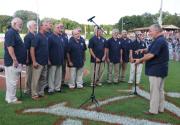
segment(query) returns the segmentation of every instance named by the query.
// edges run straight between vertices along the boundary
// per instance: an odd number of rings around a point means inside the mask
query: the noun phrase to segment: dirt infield
[[[0,74],[0,90],[5,90],[6,85],[5,84],[5,74],[6,73],[2,72]],[[68,81],[70,77],[70,70],[67,66],[66,71],[65,81]],[[22,86],[24,89],[25,81],[25,74],[26,76],[25,72],[21,73],[22,74],[21,77],[22,75],[21,80]],[[84,76],[86,76],[90,73],[89,72],[85,67],[83,72]],[[3,59],[0,59],[0,65],[3,65]],[[19,86],[20,80],[19,82],[18,80],[18,88]]]

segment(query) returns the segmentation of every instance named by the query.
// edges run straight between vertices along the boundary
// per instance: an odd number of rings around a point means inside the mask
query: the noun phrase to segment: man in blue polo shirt
[[[48,37],[49,38],[53,32],[52,31],[52,21],[50,19],[46,19],[42,22],[45,22],[47,25],[48,30],[47,31],[45,34],[47,38]]]
[[[26,63],[26,75],[25,88],[24,92],[29,95],[31,94],[31,88],[32,72],[32,61],[30,53],[31,44],[34,39],[37,26],[36,22],[33,20],[31,20],[27,22],[27,24],[28,32],[24,38],[24,43],[25,45],[27,58]]]
[[[59,37],[60,35],[62,42],[63,40],[64,48],[64,60],[62,68],[62,83],[65,83],[66,69],[67,55],[67,51],[68,41],[68,37],[66,33],[65,34],[65,29],[63,24],[61,23],[59,24],[60,26],[59,30],[60,29]]]
[[[83,88],[83,68],[85,60],[85,52],[86,48],[85,41],[81,39],[80,38],[80,33],[76,28],[72,33],[73,37],[70,38],[68,45],[67,54],[68,64],[70,68],[70,73],[69,88],[73,89],[74,87],[75,89],[75,84],[77,84],[77,88]]]
[[[61,92],[62,73],[62,67],[64,59],[64,44],[60,36],[59,37],[60,29],[61,24],[60,26],[60,24],[56,24],[54,28],[54,33],[52,33],[48,39],[49,55],[49,61],[50,65],[49,63],[48,79],[48,83],[49,87],[48,92],[50,93],[54,93],[55,91],[57,92]]]
[[[119,77],[119,71],[120,67],[119,67],[120,62],[122,62],[122,49],[120,40],[118,38],[119,30],[117,29],[113,29],[112,32],[112,38],[108,39],[106,49],[107,47],[107,54],[108,70],[108,78],[107,82],[110,83],[112,82],[112,71],[114,66],[114,78],[113,82],[116,83],[118,83]]]
[[[41,96],[44,96],[44,87],[43,89],[45,83],[44,82],[47,78],[47,73],[48,55],[48,39],[46,35],[45,34],[48,30],[48,24],[45,22],[41,22],[39,32],[36,36],[35,34],[35,38],[32,42],[30,51],[31,53],[32,62],[33,66],[32,77],[31,87],[32,91],[31,90],[32,99],[37,99]]]
[[[120,39],[122,47],[123,52],[122,53],[122,57],[123,63],[121,65],[121,71],[120,76],[121,74],[120,81],[125,82],[126,81],[125,76],[127,68],[127,65],[129,61],[129,54],[131,46],[132,41],[127,37],[127,32],[128,31],[124,30],[122,32],[122,37]]]
[[[5,51],[4,56],[5,71],[6,81],[6,95],[5,99],[8,103],[12,103],[17,104],[21,103],[21,101],[18,101],[16,97],[16,87],[19,76],[21,72],[22,64],[25,64],[26,60],[26,52],[25,47],[19,34],[20,30],[21,31],[23,23],[21,19],[19,18],[14,18],[11,22],[11,28],[9,28],[5,35],[4,50]]]
[[[105,65],[104,60],[105,62],[106,57],[105,46],[106,39],[102,37],[102,30],[100,28],[96,27],[95,27],[94,31],[95,35],[89,40],[89,45],[88,47],[90,52],[91,58],[92,68],[93,66],[92,71],[91,82],[91,86],[93,86],[93,82],[95,82],[95,85],[101,86],[102,84],[101,82]],[[95,71],[95,79],[94,76],[94,69]]]
[[[143,57],[145,55],[139,50],[147,48],[146,47],[146,45],[144,41],[143,40],[143,35],[140,31],[136,31],[135,33],[136,37],[136,39],[132,42],[130,50],[130,74],[128,83],[132,84],[134,82],[135,76],[134,78],[135,74],[135,64],[134,59],[138,59]],[[141,63],[137,65],[136,76],[136,84],[139,84],[140,82],[142,69],[143,67],[143,63]]]
[[[157,114],[163,112],[164,112],[164,82],[165,78],[168,74],[168,65],[169,57],[168,44],[162,33],[162,28],[157,24],[153,24],[155,25],[151,25],[149,29],[149,35],[153,38],[153,42],[152,43],[149,47],[148,50],[143,50],[148,52],[147,53],[143,58],[141,58],[136,60],[136,64],[142,63],[142,62],[146,61],[145,70],[145,74],[149,76],[150,88],[150,107],[149,112],[144,112],[147,114]]]

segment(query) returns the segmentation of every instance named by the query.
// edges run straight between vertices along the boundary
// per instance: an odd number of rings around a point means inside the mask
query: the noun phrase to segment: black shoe
[[[48,92],[48,95],[50,95],[54,94],[54,92]]]
[[[61,90],[56,90],[55,92],[60,93],[64,92]]]

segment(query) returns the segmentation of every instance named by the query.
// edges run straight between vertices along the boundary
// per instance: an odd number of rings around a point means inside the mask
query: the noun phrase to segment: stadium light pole
[[[123,23],[124,25],[123,20],[123,16],[122,18],[122,29],[121,29],[123,32]]]
[[[40,1],[36,0],[37,9],[36,12],[37,10],[36,14],[37,12],[36,18],[37,28],[37,32],[38,34],[39,26],[39,13],[38,15],[39,9],[39,2]]]
[[[162,28],[162,10],[163,4],[163,0],[161,0],[160,8],[159,12],[160,16],[159,15],[158,22],[159,24]]]

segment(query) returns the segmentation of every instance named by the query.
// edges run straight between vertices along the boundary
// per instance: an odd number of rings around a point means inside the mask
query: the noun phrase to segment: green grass
[[[3,44],[5,43],[1,42],[0,43],[0,59],[3,58],[4,50],[3,46],[5,46]]]
[[[64,119],[66,118],[48,114],[27,114],[15,113],[24,109],[33,108],[46,107],[53,104],[63,102],[67,102],[69,107],[78,108],[80,104],[82,104],[86,99],[90,97],[91,91],[91,87],[89,87],[90,81],[90,74],[84,78],[85,84],[85,88],[80,90],[74,89],[76,90],[70,90],[66,87],[63,88],[65,92],[63,93],[57,93],[50,96],[48,95],[38,101],[33,101],[30,97],[23,95],[23,103],[18,105],[7,104],[4,100],[5,96],[5,91],[0,90],[0,125],[52,125],[56,123],[60,119]],[[180,124],[179,119],[166,112],[155,116],[150,116],[144,115],[143,111],[147,111],[149,106],[149,101],[140,97],[136,97],[132,98],[119,101],[106,105],[102,106],[101,109],[104,112],[112,113],[113,114],[127,116],[135,118],[166,122],[173,124]],[[96,87],[95,92],[97,100],[102,100],[111,97],[124,95],[128,95],[128,93],[119,92],[118,89],[129,89],[131,86],[126,83],[122,83],[115,85],[116,84],[108,85],[105,81],[103,87]],[[172,61],[169,64],[169,75],[166,79],[165,84],[165,92],[180,92],[180,63]],[[141,87],[148,91],[149,89],[149,84],[148,79],[143,72],[142,78]],[[106,125],[106,123],[87,120],[82,120],[84,124],[93,125]],[[166,97],[169,101],[175,104],[180,108],[180,99],[170,98],[171,97]],[[87,57],[85,68],[91,69],[89,61],[89,54]],[[128,66],[127,78],[128,80],[129,72],[129,68]],[[104,80],[106,80],[106,72],[104,75]],[[19,90],[16,94],[19,95]],[[87,103],[90,104],[92,103]]]

